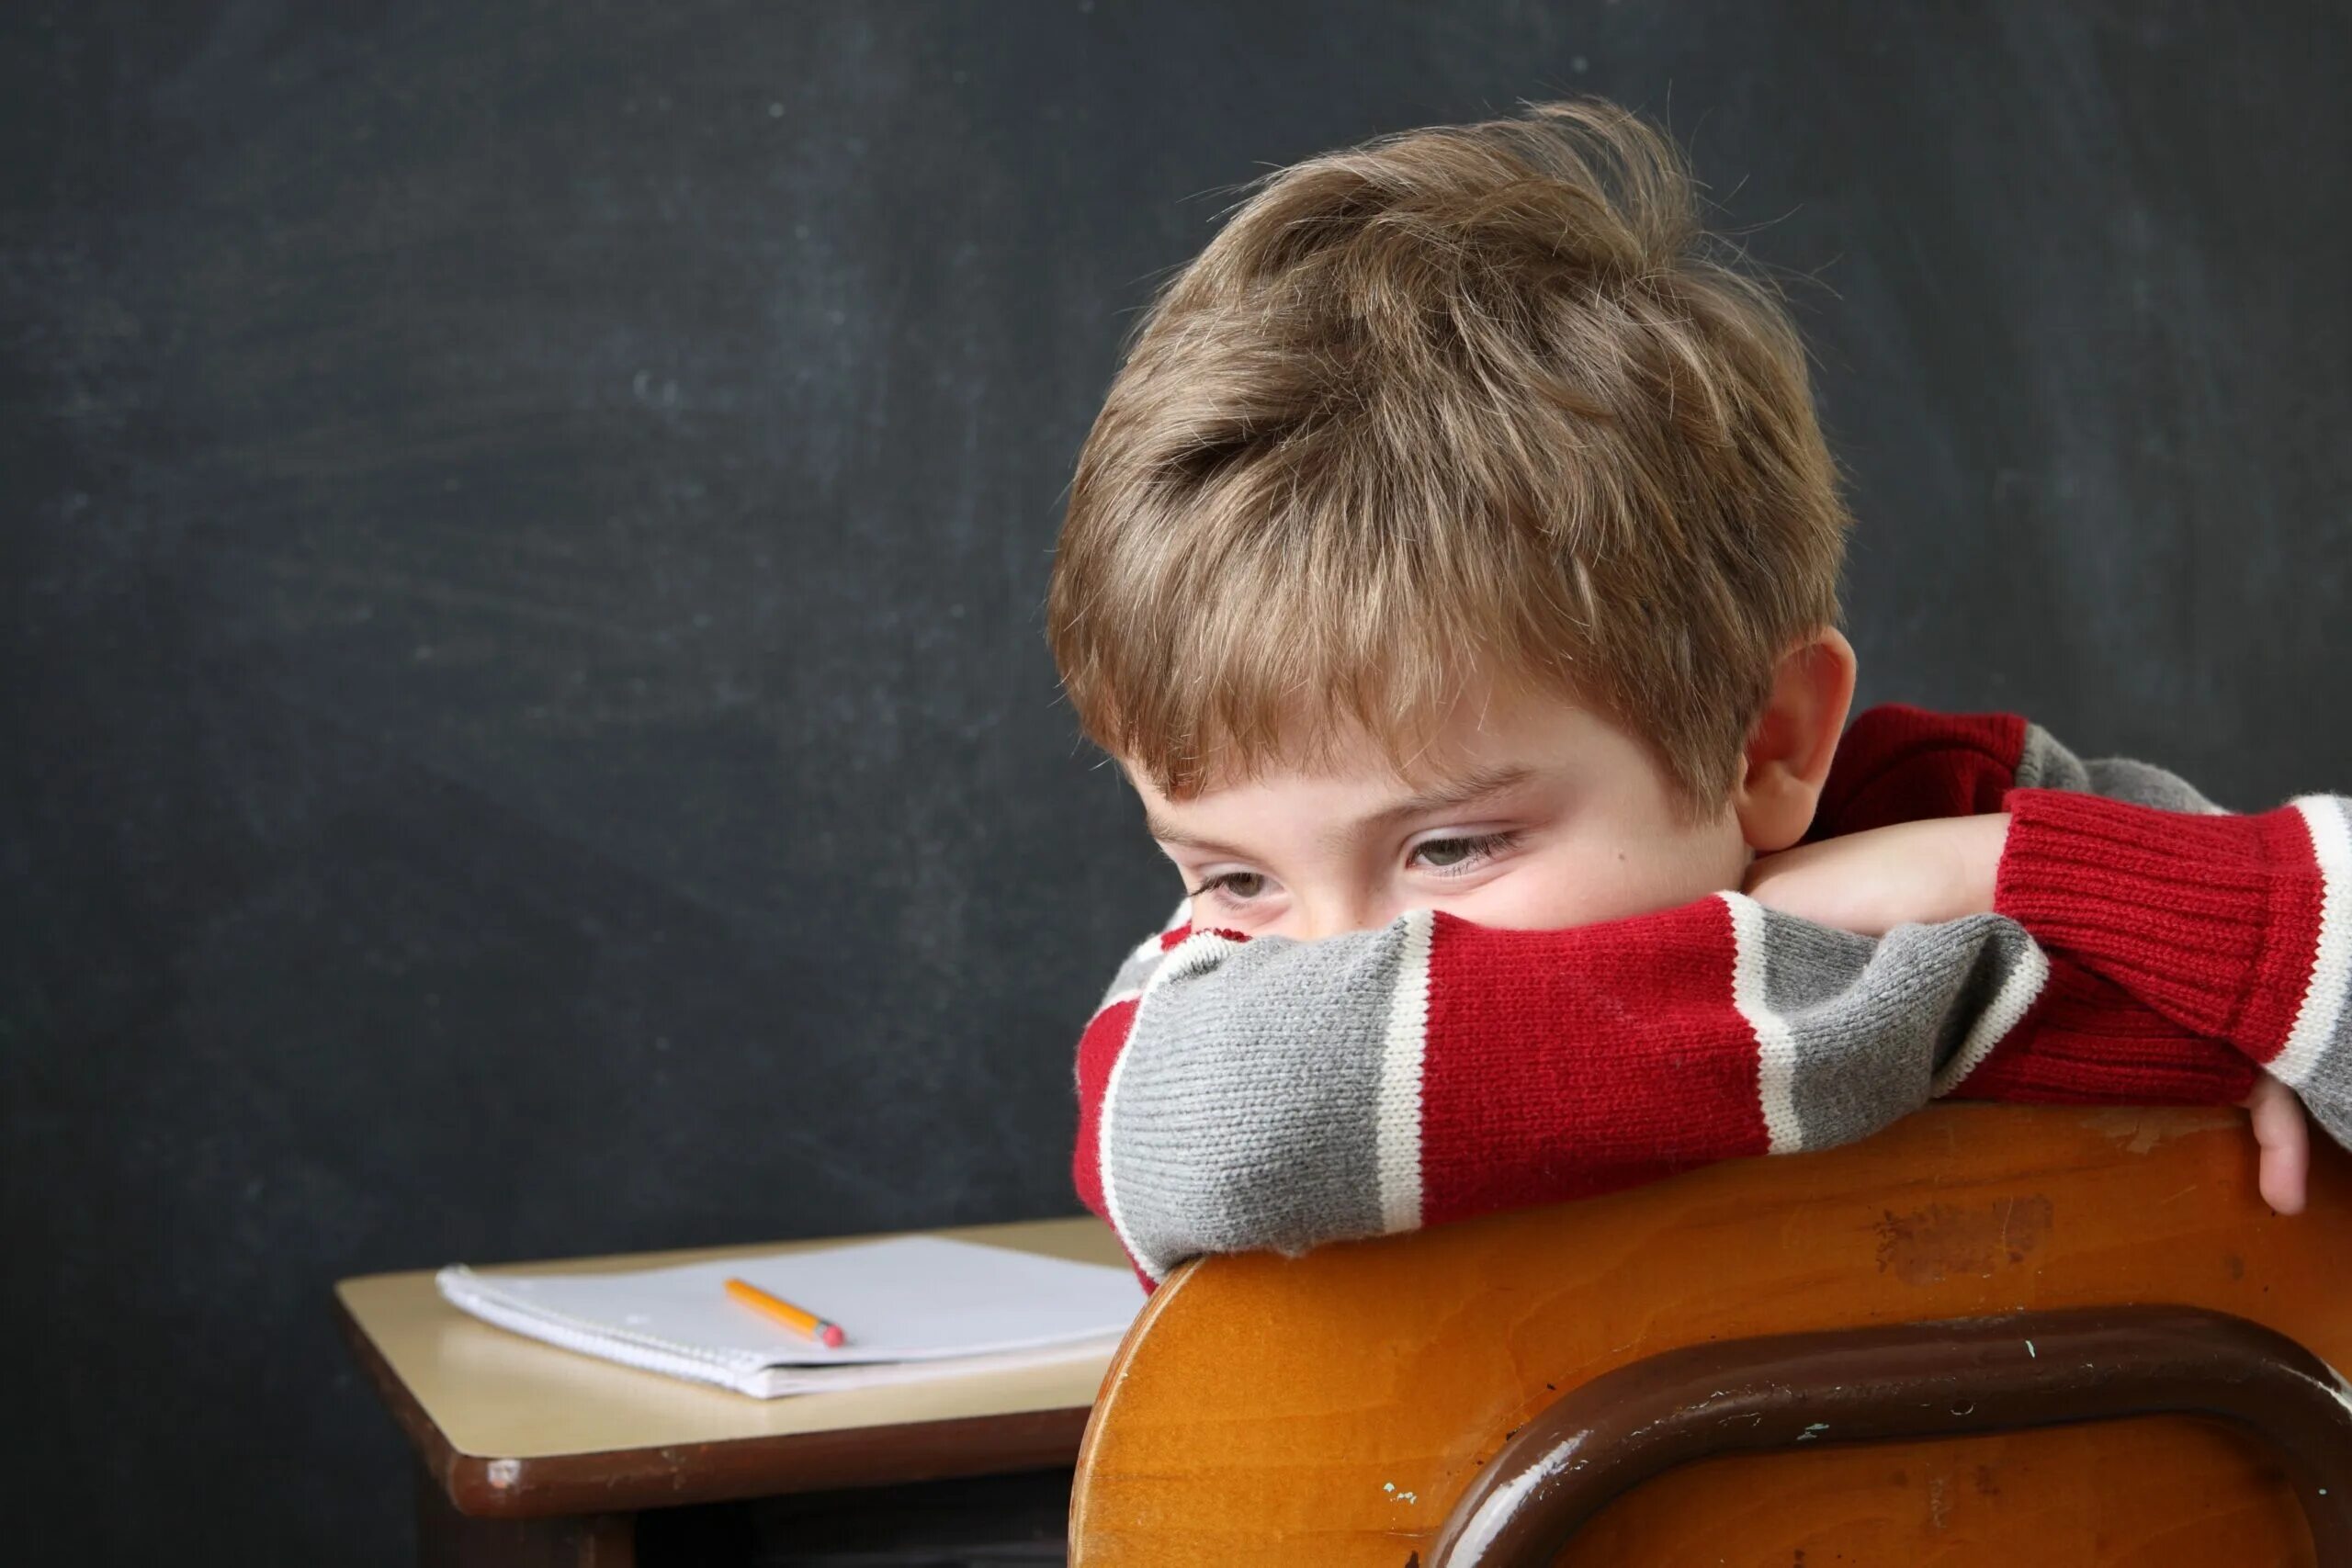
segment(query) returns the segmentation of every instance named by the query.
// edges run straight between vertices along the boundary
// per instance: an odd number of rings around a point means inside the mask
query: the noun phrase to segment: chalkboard
[[[1080,744],[1042,644],[1042,596],[1069,470],[1136,310],[1253,175],[1385,130],[1510,113],[1519,100],[1596,90],[1655,114],[1688,143],[1728,228],[1792,283],[1860,521],[1847,588],[1863,697],[2030,712],[2079,750],[2149,756],[2242,809],[2352,781],[2343,708],[2352,486],[2352,137],[2343,7],[1694,5],[560,4],[503,0],[15,6],[0,21],[0,1144],[16,1450],[0,1491],[33,1559],[136,1563],[175,1554],[198,1525],[259,1561],[402,1562],[405,1455],[329,1327],[329,1283],[356,1271],[1069,1213],[1074,1035],[1117,955],[1177,895],[1115,773]]]

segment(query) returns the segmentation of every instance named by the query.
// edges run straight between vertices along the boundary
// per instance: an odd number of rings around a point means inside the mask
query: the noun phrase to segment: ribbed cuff
[[[2267,1060],[2284,1038],[2308,977],[2323,890],[2301,816],[2290,807],[2248,816],[2184,814],[2075,792],[2019,787],[2003,796],[2011,822],[1996,876],[1995,910],[2021,923],[2046,949],[2069,955],[2182,1025]]]
[[[2219,1038],[2201,1035],[2143,1004],[2068,956],[2052,955],[2048,977],[2029,1015],[2030,1026],[2015,1031],[1954,1090],[1954,1098],[2056,1103],[2236,1105],[2244,1101],[2260,1072],[2250,1057]]]

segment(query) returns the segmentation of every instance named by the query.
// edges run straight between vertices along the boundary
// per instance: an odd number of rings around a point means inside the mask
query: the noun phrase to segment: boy
[[[1707,251],[1687,176],[1671,144],[1620,108],[1591,101],[1532,106],[1522,118],[1396,134],[1272,175],[1143,319],[1079,462],[1048,599],[1049,638],[1081,725],[1125,769],[1188,891],[1175,919],[1124,964],[1080,1044],[1078,1189],[1119,1234],[1147,1289],[1199,1251],[1305,1247],[1619,1188],[1713,1159],[1827,1145],[1865,1135],[1934,1097],[2254,1104],[2269,1201],[2301,1205],[2303,1099],[2339,1141],[2352,1138],[2352,821],[2332,795],[2234,818],[2162,769],[2120,760],[2085,762],[2024,719],[1879,707],[1846,725],[1856,657],[1835,623],[1845,513],[1792,327],[1770,292]]]

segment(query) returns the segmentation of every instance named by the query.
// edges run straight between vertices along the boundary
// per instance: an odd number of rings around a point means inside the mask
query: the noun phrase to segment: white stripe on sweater
[[[2300,1089],[2311,1078],[2336,1031],[2347,987],[2352,985],[2352,833],[2347,830],[2343,804],[2329,795],[2306,795],[2290,802],[2304,818],[2323,881],[2321,922],[2309,975],[2288,1039],[2267,1070],[2290,1087]]]
[[[1402,946],[1396,987],[1386,1022],[1374,1106],[1378,1198],[1385,1234],[1419,1229],[1422,1215],[1421,1122],[1430,955],[1434,914],[1421,908],[1402,916]]]
[[[1179,975],[1193,975],[1216,964],[1227,951],[1239,945],[1231,939],[1208,931],[1198,931],[1172,948],[1136,995],[1136,1010],[1129,1021],[1126,1036],[1108,1075],[1098,1112],[1096,1167],[1106,1214],[1114,1229],[1144,1273],[1157,1284],[1165,1280],[1169,1268],[1142,1248],[1127,1226],[1118,1198],[1111,1154],[1119,1083],[1131,1055],[1130,1048],[1140,1032],[1144,1009],[1161,986]]]
[[[1770,1008],[1766,998],[1766,918],[1763,907],[1744,894],[1726,890],[1718,894],[1730,913],[1736,948],[1733,986],[1735,1006],[1751,1028],[1758,1045],[1758,1100],[1772,1155],[1795,1151],[1804,1146],[1793,1097],[1797,1060],[1795,1040],[1786,1021]]]
[[[2024,953],[2008,972],[1993,1001],[1975,1019],[1954,1055],[1935,1074],[1930,1086],[1930,1097],[1941,1098],[1956,1090],[2025,1015],[2046,986],[2051,971],[2047,954],[2029,938]]]

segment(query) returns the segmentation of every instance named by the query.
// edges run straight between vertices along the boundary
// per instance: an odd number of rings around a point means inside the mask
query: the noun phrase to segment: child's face
[[[1410,777],[1400,776],[1369,741],[1327,773],[1277,771],[1171,802],[1131,764],[1125,771],[1146,804],[1148,828],[1193,890],[1193,922],[1307,940],[1384,925],[1408,908],[1439,908],[1480,924],[1509,929],[1553,930],[1667,908],[1739,884],[1751,855],[1733,807],[1695,826],[1679,819],[1668,779],[1641,741],[1598,714],[1557,696],[1521,695],[1465,706]]]

